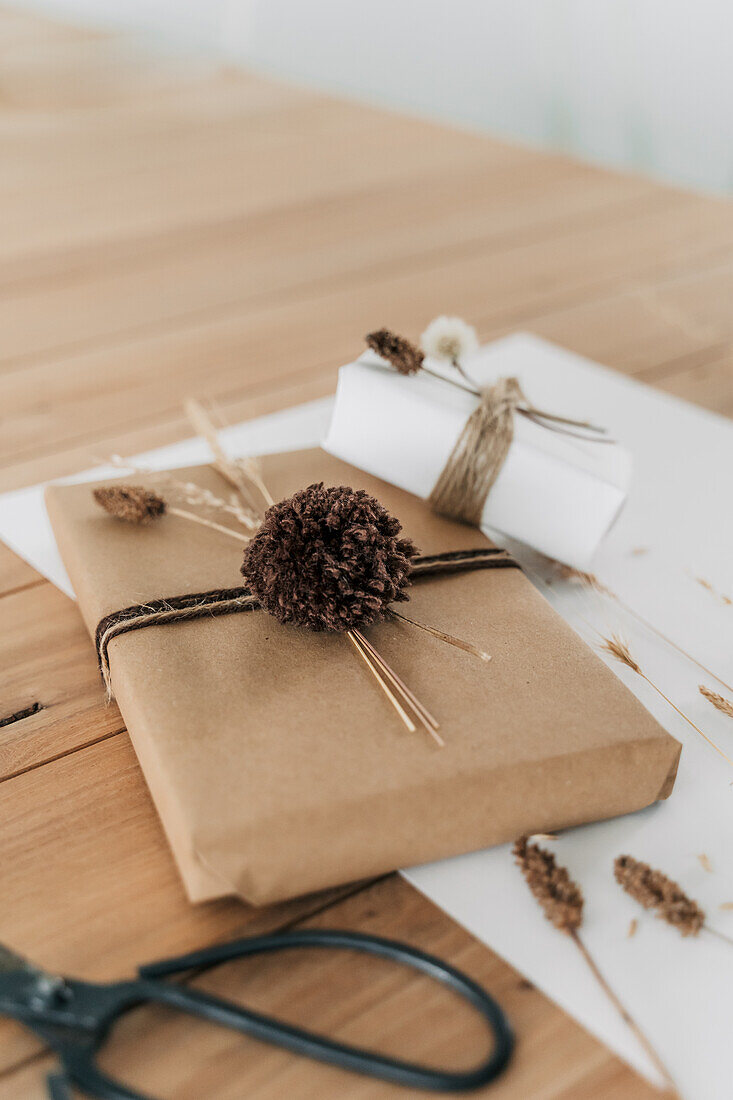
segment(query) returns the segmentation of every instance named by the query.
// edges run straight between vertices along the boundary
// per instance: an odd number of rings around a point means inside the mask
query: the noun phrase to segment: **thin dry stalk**
[[[515,843],[513,851],[516,863],[520,868],[531,891],[543,909],[546,917],[556,928],[570,936],[601,988],[645,1051],[665,1082],[669,1094],[676,1096],[677,1091],[669,1071],[645,1034],[621,1001],[601,971],[579,934],[583,916],[583,896],[579,886],[572,880],[567,869],[558,865],[553,854],[528,841],[527,837],[522,837]]]
[[[267,507],[271,507],[275,504],[275,500],[271,495],[262,477],[258,460],[253,457],[245,457],[241,456],[232,460],[234,465],[241,470],[245,477],[250,479],[255,485],[261,494]]]
[[[644,672],[632,656],[627,643],[618,635],[613,634],[609,637],[603,637],[600,648],[631,669],[649,684],[660,696],[681,717],[729,764],[733,767],[733,762],[713,740],[691,720]]]
[[[459,373],[472,389],[475,393],[479,392],[475,381],[468,375],[457,356],[453,356],[451,359],[451,364],[455,370]]]
[[[703,927],[703,931],[713,936],[717,939],[729,945],[733,946],[733,938],[706,924]]]
[[[141,486],[116,484],[112,486],[94,489],[92,494],[97,504],[118,520],[140,526],[147,526],[159,520],[166,514],[175,516],[219,532],[244,543],[249,542],[249,537],[198,515],[169,505],[163,497]]]
[[[214,457],[214,467],[240,494],[245,503],[257,511],[261,511],[252,492],[253,486],[259,493],[269,508],[274,502],[260,476],[255,463],[251,460],[241,459],[231,459],[226,453],[221,445],[217,429],[206,411],[195,399],[188,399],[184,406],[186,414],[194,429],[208,444]]]
[[[415,696],[391,667],[357,628],[351,632],[366,656],[400,701],[407,712],[419,722],[440,748],[444,747],[445,743],[437,732],[439,727],[437,721]]]
[[[390,608],[390,615],[395,618],[424,631],[434,637],[479,658],[486,663],[491,660],[491,655],[468,642],[409,617]]]
[[[696,576],[694,580],[720,602],[727,606],[733,605],[733,600],[728,596],[718,591],[711,582],[704,578]]]
[[[169,506],[167,509],[168,514],[196,523],[226,535],[236,540],[241,543],[247,544],[250,540],[249,536],[244,535],[234,531],[232,529],[185,510]]]
[[[398,372],[408,376],[421,372],[479,398],[483,393],[455,359],[451,362],[465,381],[438,372],[425,365],[423,353],[404,339],[384,329],[367,337],[370,348],[389,362]],[[607,437],[607,430],[591,423],[545,412],[527,404],[516,407],[517,413],[547,428],[547,421],[564,426],[553,430],[561,430],[564,434],[590,442],[616,442]],[[357,362],[370,366],[374,365],[372,360],[359,358]],[[581,429],[581,433],[573,432],[571,428]]]
[[[409,732],[416,732],[416,726],[406,712],[370,657],[367,650],[363,648],[357,636],[357,632],[349,629],[347,636],[392,705]]]
[[[715,708],[727,716],[733,719],[733,703],[720,694],[714,692],[703,685],[699,685],[699,691]]]
[[[357,631],[358,637],[372,658],[392,684],[421,720],[440,747],[444,747],[444,740],[436,733],[440,727],[438,722],[435,718],[419,700],[411,690],[371,644],[361,632]]]
[[[224,514],[233,517],[244,527],[251,532],[257,529],[260,522],[256,515],[242,506],[234,494],[229,502],[222,499],[209,490],[195,484],[178,479],[169,472],[158,472],[131,462],[118,455],[112,455],[108,461],[112,466],[148,476],[154,474],[157,484],[164,486],[168,492],[182,503]]]
[[[576,580],[588,586],[598,593],[611,599],[627,613],[645,628],[654,634],[667,645],[675,650],[686,659],[690,661],[728,690],[733,692],[733,687],[727,683],[717,674],[705,666],[696,658],[666,635],[658,628],[623,600],[594,574],[576,569],[572,567],[557,562],[559,578],[564,579]]]
[[[674,1097],[678,1097],[679,1093],[670,1072],[649,1039],[615,992],[598,966],[587,947],[576,931],[571,931],[570,935],[593,974],[606,995],[634,1035],[661,1076],[666,1083],[665,1094]]]

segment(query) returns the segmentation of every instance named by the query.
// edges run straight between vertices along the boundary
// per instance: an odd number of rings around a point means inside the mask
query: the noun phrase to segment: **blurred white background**
[[[141,30],[176,45],[240,60],[257,69],[331,91],[469,126],[707,191],[733,193],[733,3],[729,0],[138,0],[15,0],[15,5],[87,22]]]

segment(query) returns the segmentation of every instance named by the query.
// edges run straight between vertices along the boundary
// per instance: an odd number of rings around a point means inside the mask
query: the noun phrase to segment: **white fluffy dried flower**
[[[475,329],[459,317],[439,316],[428,325],[421,337],[421,345],[424,352],[431,357],[452,362],[460,360],[474,353],[480,347]]]

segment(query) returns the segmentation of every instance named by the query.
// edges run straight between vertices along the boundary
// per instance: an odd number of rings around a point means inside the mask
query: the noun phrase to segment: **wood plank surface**
[[[639,179],[264,80],[205,58],[158,54],[150,45],[0,8],[0,427],[0,490],[69,473],[113,452],[130,453],[190,435],[180,404],[191,393],[213,399],[231,423],[333,392],[337,367],[359,351],[364,332],[386,323],[413,336],[438,312],[460,312],[488,339],[522,327],[711,409],[733,415],[733,210],[725,200],[690,195]],[[0,939],[53,970],[98,980],[131,974],[138,962],[252,931],[292,925],[341,926],[402,938],[448,959],[494,990],[510,1014],[518,1035],[517,1056],[505,1078],[485,1093],[503,1100],[644,1100],[653,1090],[500,960],[395,876],[259,911],[232,900],[192,908],[186,900],[117,709],[105,705],[91,647],[73,603],[0,546]],[[217,970],[203,979],[206,987],[347,1039],[401,1054],[464,1066],[481,1040],[473,1021],[441,991],[379,965],[334,959],[265,960]],[[405,1092],[309,1063],[249,1041],[148,1010],[125,1024],[109,1054],[109,1067],[143,1089],[178,1098],[384,1097]],[[0,1100],[42,1098],[49,1056],[17,1025],[0,1023]]]

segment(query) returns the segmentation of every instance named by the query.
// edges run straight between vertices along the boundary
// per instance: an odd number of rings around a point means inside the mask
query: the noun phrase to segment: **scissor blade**
[[[21,956],[12,951],[0,942],[0,975],[13,972],[28,970],[32,969],[31,964]]]

